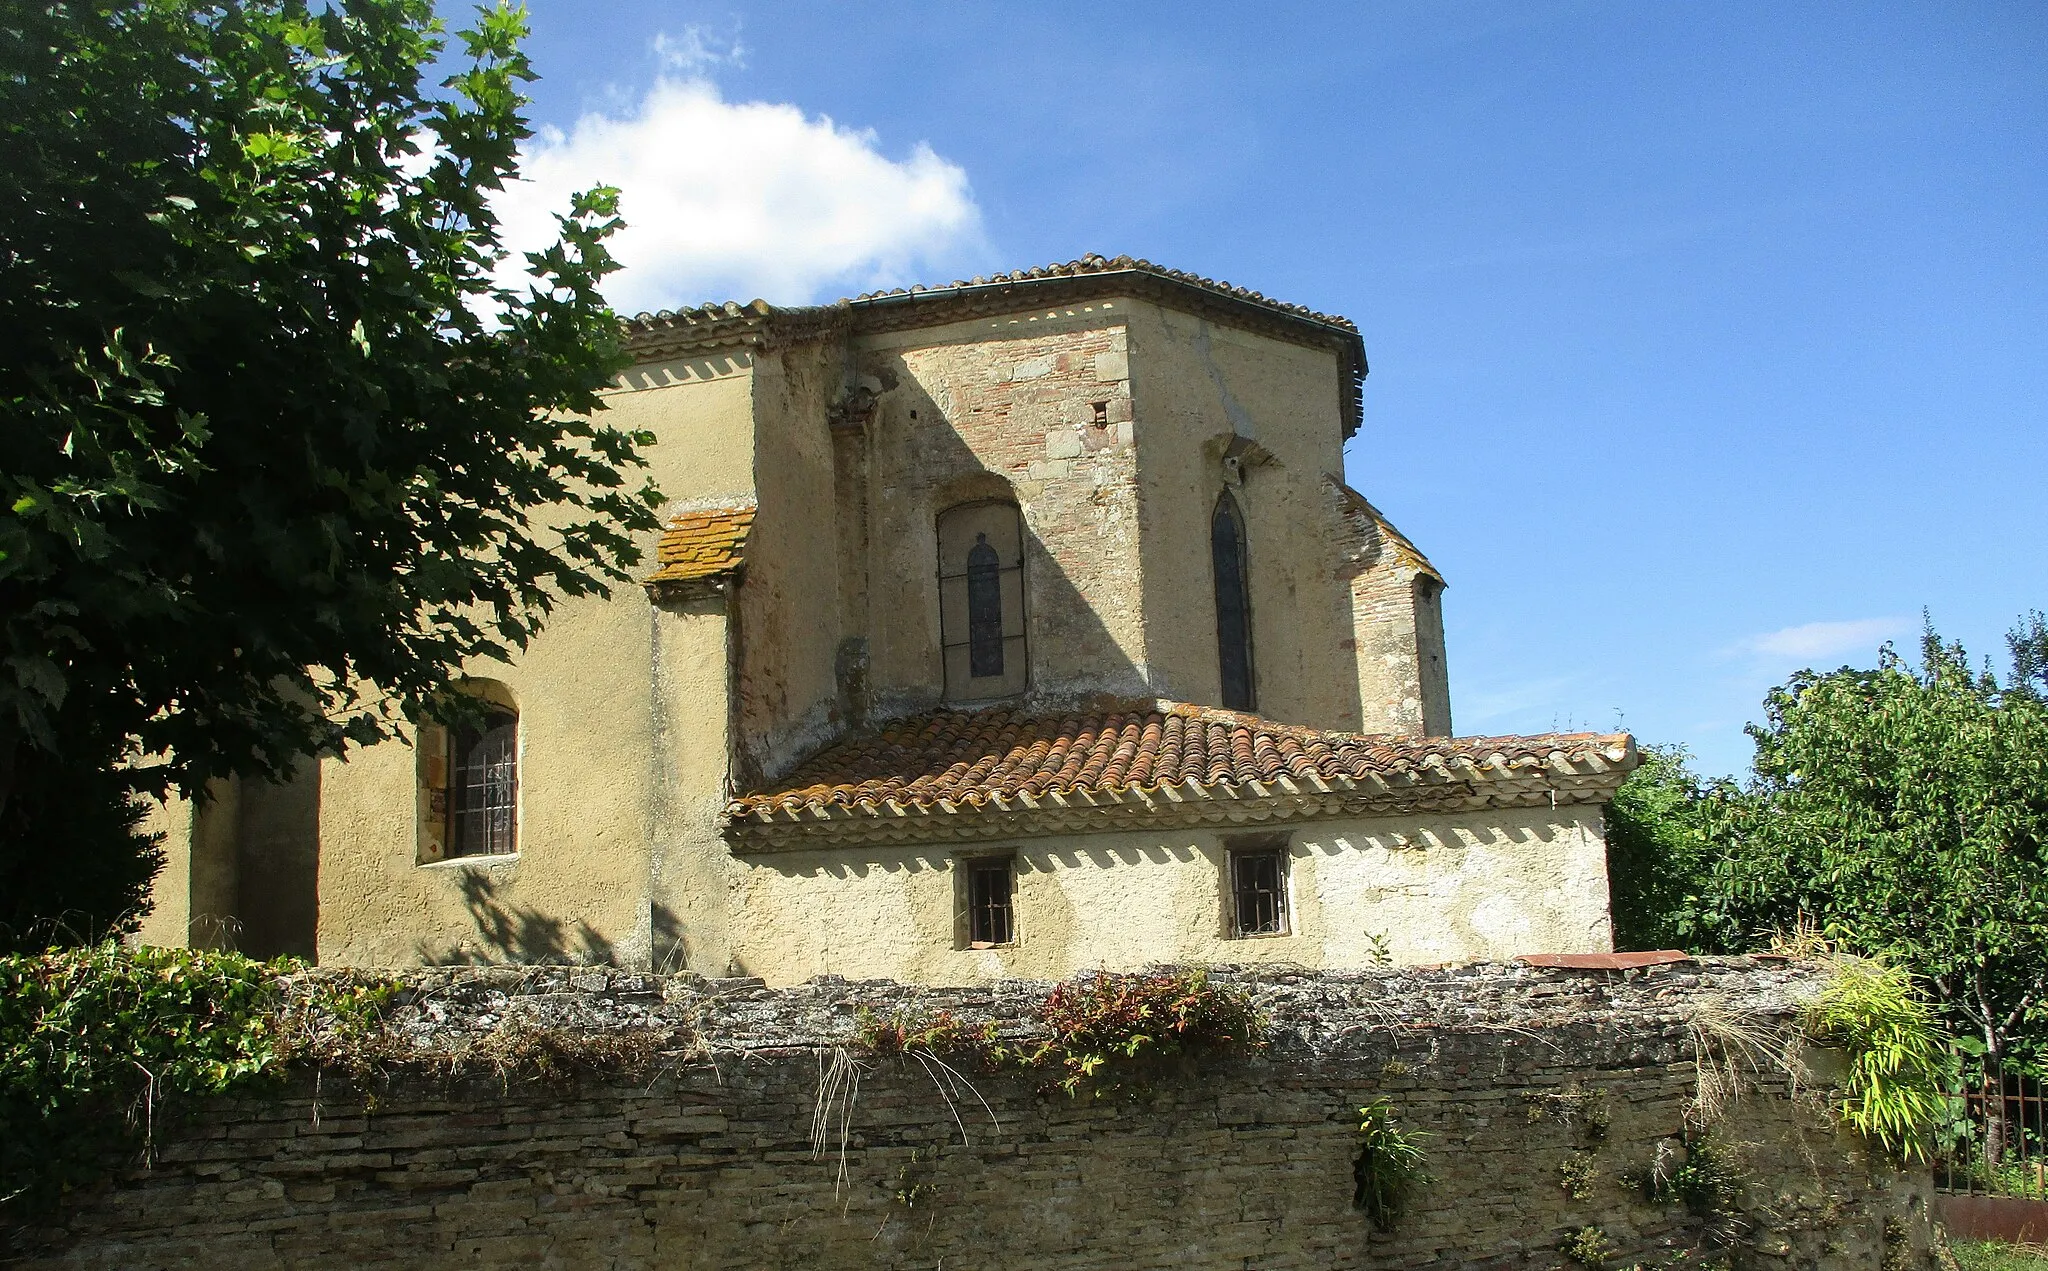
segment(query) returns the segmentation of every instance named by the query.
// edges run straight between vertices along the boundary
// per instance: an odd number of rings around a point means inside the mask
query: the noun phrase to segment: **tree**
[[[1766,723],[1749,727],[1756,744],[1755,780],[1726,829],[1730,850],[1723,863],[1723,900],[1732,918],[1750,930],[1807,915],[1860,953],[1884,956],[1925,976],[1953,1018],[1996,1060],[2006,1054],[2012,1039],[2043,1019],[2043,990],[2048,987],[2048,709],[2031,694],[2002,692],[1989,672],[1973,672],[1961,645],[1945,645],[1929,625],[1917,671],[1885,646],[1876,671],[1803,672],[1768,696]]]
[[[2023,616],[2006,635],[2012,663],[2012,676],[2008,691],[2031,693],[2036,696],[2048,697],[2048,615],[2040,610],[2034,610]]]
[[[1678,948],[1699,952],[1721,951],[1722,938],[1711,893],[1715,848],[1707,824],[1708,791],[1690,769],[1691,755],[1681,746],[1641,746],[1641,764],[1617,792],[1607,811],[1606,837],[1611,906],[1617,948],[1635,950]]]
[[[314,13],[303,0],[53,0],[10,7],[0,26],[0,813],[11,854],[42,833],[6,811],[28,786],[85,789],[84,775],[125,749],[131,789],[196,793],[216,775],[284,776],[297,758],[391,735],[400,719],[435,713],[455,667],[524,649],[558,598],[603,594],[638,559],[632,534],[653,527],[658,492],[625,476],[652,438],[601,424],[599,393],[622,367],[617,320],[598,293],[617,219],[615,190],[577,196],[553,245],[528,257],[530,284],[497,282],[507,256],[488,199],[515,175],[524,100],[523,11],[488,9],[462,37],[466,64],[434,94],[421,78],[445,44],[429,0],[341,0]]]

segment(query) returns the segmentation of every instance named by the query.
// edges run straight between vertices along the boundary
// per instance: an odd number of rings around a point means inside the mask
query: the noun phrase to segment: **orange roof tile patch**
[[[658,569],[645,580],[650,583],[680,582],[708,578],[735,571],[744,563],[744,551],[757,509],[752,505],[687,510],[671,517],[663,529],[658,547]]]
[[[875,734],[849,738],[811,757],[775,787],[731,801],[727,819],[765,822],[840,809],[901,816],[904,809],[945,812],[1034,806],[1042,799],[1160,788],[1200,797],[1204,790],[1266,783],[1280,793],[1376,788],[1552,778],[1584,772],[1625,773],[1636,762],[1633,741],[1627,734],[1583,734],[1448,739],[1343,733],[1291,726],[1235,711],[1159,701],[1120,708],[1034,715],[1015,709],[941,711],[900,721]]]

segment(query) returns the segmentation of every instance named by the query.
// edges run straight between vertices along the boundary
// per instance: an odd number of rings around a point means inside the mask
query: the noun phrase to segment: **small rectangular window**
[[[1230,874],[1233,897],[1233,936],[1240,937],[1287,934],[1289,918],[1287,907],[1287,854],[1284,848],[1254,851],[1232,852],[1230,856]]]
[[[967,915],[966,932],[968,948],[982,948],[1013,943],[1015,936],[1013,916],[1014,872],[1012,858],[975,858],[965,862]]]

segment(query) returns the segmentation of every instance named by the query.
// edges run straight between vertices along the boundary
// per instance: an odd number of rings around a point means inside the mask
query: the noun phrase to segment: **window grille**
[[[451,730],[451,778],[449,856],[510,854],[516,851],[517,759],[517,716],[494,710],[481,721]]]
[[[1284,849],[1232,853],[1230,861],[1234,906],[1234,936],[1241,937],[1287,934],[1288,930],[1286,883],[1286,853]]]
[[[1014,873],[1012,859],[974,859],[967,867],[968,915],[967,934],[970,947],[986,947],[1012,943],[1014,939],[1013,907]]]
[[[941,647],[946,700],[991,700],[1023,692],[1028,683],[1022,522],[1017,505],[1003,501],[985,501],[952,507],[937,517]]]
[[[971,677],[975,678],[1000,677],[1004,669],[1004,633],[1000,560],[994,548],[988,544],[986,533],[981,533],[967,557],[967,598]]]
[[[1251,637],[1251,619],[1247,577],[1244,529],[1241,514],[1232,496],[1226,491],[1219,497],[1212,516],[1211,539],[1222,705],[1230,710],[1255,710]]]

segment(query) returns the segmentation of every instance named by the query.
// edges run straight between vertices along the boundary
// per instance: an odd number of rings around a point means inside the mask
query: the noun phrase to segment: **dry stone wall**
[[[1648,1199],[1637,1179],[1656,1162],[1681,1162],[1698,1087],[1693,1026],[1698,1020],[1786,1023],[1816,986],[1809,970],[1731,958],[1622,972],[1489,965],[1363,974],[1217,970],[1253,993],[1273,1024],[1264,1052],[1203,1056],[1134,1099],[1072,1100],[1029,1072],[949,1074],[928,1062],[847,1052],[859,1012],[946,1011],[1026,1034],[1045,985],[1011,982],[976,991],[824,979],[796,988],[574,968],[411,972],[399,1022],[407,1044],[425,1053],[492,1036],[656,1038],[666,1053],[651,1075],[550,1085],[399,1075],[355,1089],[333,1073],[300,1075],[288,1090],[214,1101],[161,1133],[157,1161],[73,1202],[22,1265],[47,1268],[500,1267],[1200,1268],[1698,1266],[1895,1268],[1928,1264],[1925,1188],[1879,1161],[1771,1076],[1714,1116],[1707,1134],[1730,1168],[1734,1192],[1710,1213]],[[1384,1097],[1401,1129],[1422,1133],[1432,1178],[1389,1232],[1353,1206],[1360,1106]],[[819,1102],[837,1065],[844,1098]]]

